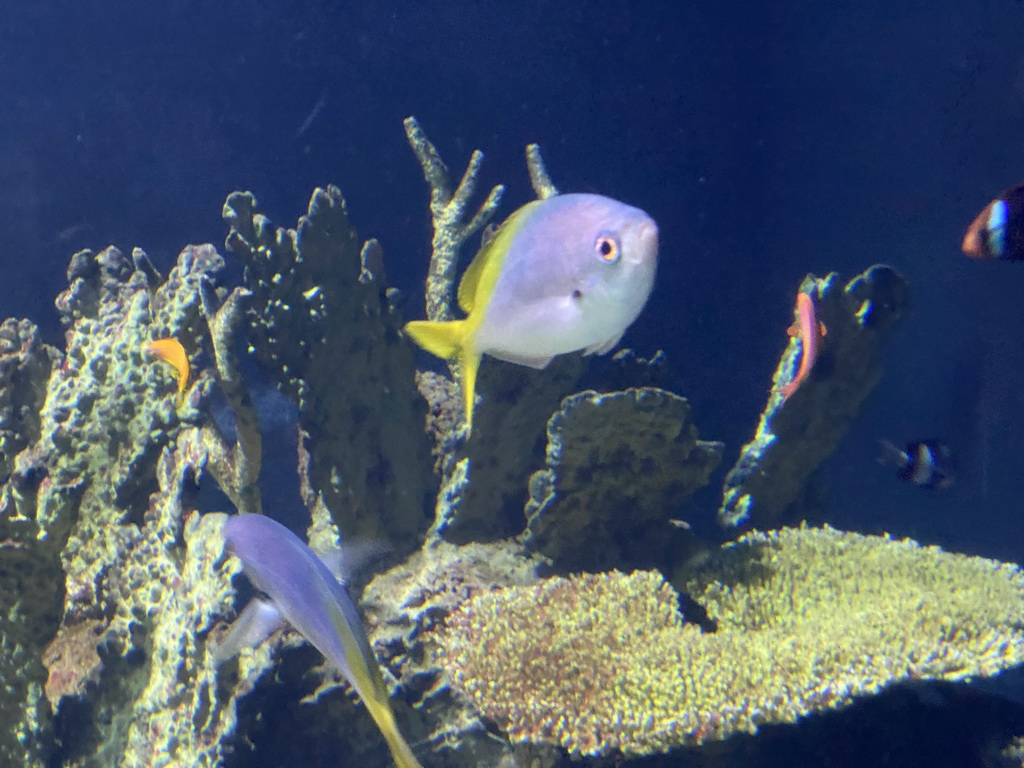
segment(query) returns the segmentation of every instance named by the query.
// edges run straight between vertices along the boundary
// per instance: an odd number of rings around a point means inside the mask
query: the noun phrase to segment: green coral
[[[531,587],[508,588],[474,596],[448,617],[446,630],[441,637],[441,660],[453,686],[506,731],[509,741],[557,744],[573,754],[594,755],[616,750],[628,753],[652,752],[651,739],[664,739],[665,722],[673,717],[671,686],[675,682],[665,673],[681,665],[678,646],[685,633],[675,594],[658,573],[639,571],[629,575],[617,572],[551,578]]]
[[[380,734],[333,676],[311,668],[319,656],[295,632],[284,632],[217,669],[208,650],[232,612],[235,560],[221,558],[220,515],[193,511],[196,479],[210,474],[238,510],[258,512],[261,435],[236,354],[244,340],[300,405],[298,470],[311,547],[329,550],[344,534],[387,539],[402,562],[371,581],[361,603],[374,651],[389,675],[403,732],[456,767],[554,765],[565,755],[649,754],[714,740],[848,702],[900,679],[987,675],[1021,660],[1021,577],[1018,569],[885,539],[807,530],[752,535],[711,555],[675,513],[715,467],[721,446],[698,440],[685,399],[637,381],[656,384],[661,356],[618,366],[615,392],[573,394],[588,361],[565,355],[542,373],[491,360],[480,373],[486,401],[469,441],[462,428],[457,368],[444,375],[416,371],[375,240],[360,242],[337,188],[317,189],[295,229],[274,229],[245,192],[227,198],[228,244],[245,263],[245,284],[230,293],[214,285],[223,260],[211,245],[188,247],[165,281],[139,249],[128,258],[116,249],[75,254],[57,306],[67,330],[66,356],[44,345],[30,322],[9,320],[0,327],[0,658],[0,762],[21,765],[219,765],[227,755],[276,764],[307,755],[307,742],[376,762]],[[725,511],[778,521],[791,514],[814,466],[826,455],[878,377],[877,346],[906,305],[906,283],[889,268],[874,267],[841,290],[836,277],[805,281],[802,290],[816,292],[829,335],[810,379],[784,404],[777,390],[798,364],[796,344],[786,351],[758,435],[727,482]],[[472,207],[483,155],[475,151],[458,186],[413,119],[406,131],[430,187],[434,238],[427,292],[428,318],[449,317],[459,253],[497,210],[501,187]],[[678,596],[656,572],[612,573],[538,581],[552,562],[559,571],[702,561],[678,579],[718,625],[709,635],[682,620]],[[168,335],[182,340],[197,371],[180,407],[171,372],[144,356],[145,343]],[[237,426],[237,442],[229,444],[203,412],[214,386],[226,397]],[[526,161],[537,197],[557,194],[534,144]],[[430,530],[430,440],[441,485]],[[501,724],[515,744],[480,726],[479,711]]]
[[[788,642],[804,646],[802,673],[831,683],[822,696],[843,700],[861,693],[870,693],[898,678],[959,680],[978,675],[991,675],[1024,660],[1024,576],[1017,566],[982,558],[949,553],[911,541],[807,527],[747,535],[725,547],[696,574],[683,579],[682,588],[705,606],[721,633],[753,635],[766,649]]]
[[[440,640],[451,685],[518,742],[558,744],[573,754],[653,754],[677,746],[718,740],[768,724],[792,722],[814,710],[841,707],[903,679],[958,680],[995,673],[1024,661],[1024,574],[1015,566],[945,552],[911,542],[818,529],[805,528],[750,534],[724,548],[682,583],[717,623],[717,632],[704,634],[677,613],[676,594],[654,572],[611,573],[550,579],[532,587],[510,588],[473,597],[453,613]]]
[[[14,364],[6,395],[25,401],[19,407],[38,406],[37,414],[6,422],[5,451],[19,449],[0,495],[5,508],[0,566],[4,581],[3,610],[11,622],[5,634],[3,715],[18,743],[0,741],[0,760],[30,764],[52,752],[51,707],[43,695],[58,690],[77,690],[75,676],[91,678],[98,673],[93,652],[43,653],[48,643],[58,637],[78,645],[92,642],[93,650],[106,640],[115,608],[108,577],[112,566],[124,558],[150,491],[154,489],[156,465],[162,448],[172,443],[180,424],[173,384],[163,366],[153,365],[144,354],[145,344],[158,336],[177,335],[190,350],[198,347],[201,324],[198,285],[223,265],[212,246],[187,248],[166,282],[154,282],[155,270],[140,250],[130,260],[115,248],[75,253],[68,270],[69,287],[55,302],[67,329],[67,351],[60,366],[49,366],[59,355],[34,343],[32,331],[23,324],[4,324],[5,339],[19,344],[21,359]],[[180,416],[196,415],[194,399],[203,388],[194,388]],[[58,660],[76,659],[82,666],[71,671]],[[43,659],[55,664],[56,678],[50,680]],[[89,622],[89,631],[72,631],[76,624]]]
[[[229,496],[259,504],[250,489],[255,445],[226,445],[215,430],[197,425],[214,373],[200,370],[181,404],[168,369],[145,356],[147,342],[166,335],[179,339],[196,360],[204,350],[213,352],[218,371],[229,379],[237,373],[232,356],[217,358],[238,320],[237,298],[224,302],[211,282],[224,263],[212,245],[187,247],[165,281],[139,249],[128,259],[116,248],[75,254],[68,271],[69,287],[56,301],[67,330],[67,350],[61,366],[49,366],[59,355],[37,344],[30,325],[10,321],[0,328],[0,339],[20,342],[12,357],[0,358],[0,386],[8,382],[0,403],[27,400],[40,408],[33,417],[7,421],[6,446],[20,447],[3,488],[4,516],[0,563],[5,617],[4,690],[0,705],[11,741],[0,738],[0,762],[32,765],[59,759],[66,765],[153,765],[158,755],[174,755],[188,765],[218,765],[226,735],[234,730],[234,698],[218,694],[215,672],[207,657],[202,635],[232,606],[233,594],[226,569],[215,565],[221,554],[216,516],[199,517],[189,506],[196,479],[209,469]],[[55,715],[63,735],[58,750],[49,723]]]
[[[22,465],[30,471],[15,475],[16,458],[39,440],[40,412],[45,398],[48,379],[60,356],[56,350],[42,343],[37,327],[28,321],[8,319],[0,327],[0,477],[6,478],[0,491],[0,537],[0,603],[3,609],[0,619],[0,677],[5,681],[0,693],[0,722],[19,724],[13,728],[0,729],[0,758],[6,763],[31,765],[44,759],[49,750],[50,717],[42,689],[47,676],[41,660],[41,650],[59,622],[62,594],[54,582],[59,581],[60,565],[57,549],[49,542],[38,540],[28,506],[16,503],[32,493],[45,474],[35,457],[29,462],[25,456]]]
[[[368,634],[382,663],[395,677],[408,699],[412,699],[428,730],[425,741],[446,752],[443,764],[449,768],[495,765],[509,750],[508,744],[482,731],[474,711],[452,698],[441,673],[433,633],[449,613],[470,596],[491,590],[498,586],[520,586],[534,583],[544,560],[527,554],[513,541],[456,545],[443,542],[424,548],[399,565],[373,579],[364,591],[362,602]]]

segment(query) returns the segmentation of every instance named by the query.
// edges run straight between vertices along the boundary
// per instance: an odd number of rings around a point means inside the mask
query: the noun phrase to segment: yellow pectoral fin
[[[465,320],[447,322],[413,321],[406,324],[404,330],[415,343],[427,351],[443,359],[452,359],[458,357],[463,347],[467,330]]]

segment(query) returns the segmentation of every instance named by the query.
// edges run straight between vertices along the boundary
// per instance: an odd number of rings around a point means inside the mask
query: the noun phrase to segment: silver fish
[[[476,375],[483,354],[538,369],[546,366],[554,356],[580,350],[587,354],[603,354],[612,350],[643,308],[653,287],[658,251],[658,227],[644,211],[613,199],[593,194],[565,194],[531,202],[516,211],[494,232],[489,235],[459,284],[458,301],[467,318],[449,322],[413,321],[404,326],[407,334],[420,346],[439,357],[460,360],[466,422],[471,425]]]

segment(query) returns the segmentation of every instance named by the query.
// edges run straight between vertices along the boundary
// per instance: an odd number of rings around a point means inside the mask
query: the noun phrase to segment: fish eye
[[[600,235],[595,242],[595,250],[603,262],[611,264],[619,260],[620,253],[619,245],[616,240],[609,236],[605,235]]]

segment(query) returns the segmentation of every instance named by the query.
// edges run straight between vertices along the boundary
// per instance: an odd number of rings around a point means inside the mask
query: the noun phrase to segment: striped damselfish
[[[653,287],[658,249],[658,228],[652,218],[642,210],[604,196],[592,194],[565,194],[534,201],[517,210],[490,236],[466,270],[458,288],[458,303],[467,318],[448,322],[416,321],[406,324],[405,331],[419,346],[440,357],[460,361],[466,424],[471,425],[477,371],[483,354],[538,369],[546,366],[554,356],[579,350],[589,355],[610,352],[642,310]]]
[[[995,259],[1011,261],[1024,261],[1024,184],[1006,190],[988,204],[973,220],[964,237],[961,248],[965,254],[976,259]]]

